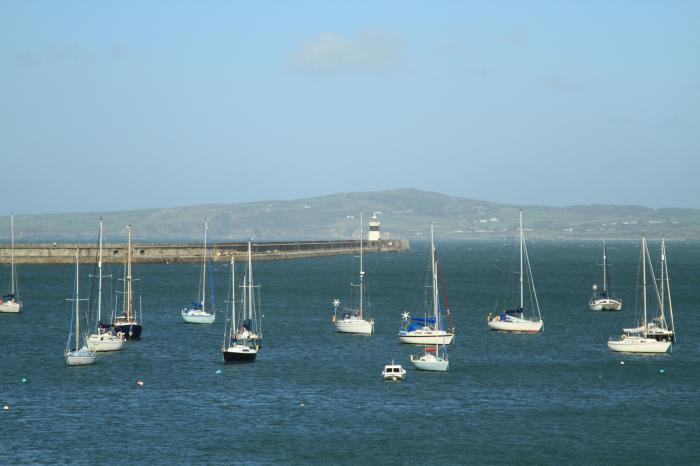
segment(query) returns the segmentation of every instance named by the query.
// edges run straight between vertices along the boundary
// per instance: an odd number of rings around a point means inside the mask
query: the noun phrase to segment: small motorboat
[[[382,374],[384,380],[404,380],[406,376],[406,370],[399,364],[395,364],[392,359],[392,363],[385,365]]]

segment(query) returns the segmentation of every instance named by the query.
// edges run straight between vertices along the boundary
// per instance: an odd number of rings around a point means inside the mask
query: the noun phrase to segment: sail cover
[[[434,324],[436,321],[435,317],[429,317],[425,318],[419,317],[411,317],[411,319],[407,331],[413,331],[422,328],[429,324]]]

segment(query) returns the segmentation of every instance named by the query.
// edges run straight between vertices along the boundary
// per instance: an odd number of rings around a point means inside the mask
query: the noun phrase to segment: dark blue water
[[[407,360],[414,347],[399,344],[396,334],[403,309],[422,313],[428,249],[419,243],[407,254],[368,254],[366,266],[372,309],[376,319],[376,335],[369,337],[336,334],[330,322],[330,302],[335,296],[347,301],[358,260],[350,256],[256,263],[256,278],[261,285],[266,346],[252,365],[223,365],[218,350],[224,324],[220,314],[212,327],[182,324],[179,310],[196,296],[199,268],[194,264],[134,266],[143,290],[144,332],[141,342],[130,342],[123,353],[99,356],[96,366],[66,368],[62,356],[70,320],[65,298],[71,294],[73,272],[71,266],[22,266],[19,270],[26,311],[19,315],[0,315],[0,400],[12,408],[0,414],[0,463],[277,463],[620,464],[700,464],[700,325],[697,312],[700,257],[698,243],[672,242],[668,246],[678,338],[672,354],[646,357],[614,354],[606,348],[607,338],[633,322],[639,247],[633,242],[612,242],[609,247],[613,285],[626,304],[622,313],[601,313],[586,310],[592,282],[601,282],[599,242],[531,242],[529,248],[546,330],[540,335],[499,334],[488,330],[485,317],[505,296],[515,245],[501,241],[437,244],[458,337],[450,350],[450,373],[427,373],[414,371]],[[382,382],[381,369],[394,358],[410,370],[405,382]],[[217,264],[214,269],[219,304],[223,302],[229,278],[227,265]]]

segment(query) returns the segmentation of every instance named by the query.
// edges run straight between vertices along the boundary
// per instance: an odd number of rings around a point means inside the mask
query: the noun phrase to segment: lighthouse
[[[377,216],[376,211],[371,218],[368,223],[369,224],[368,241],[380,241],[380,222]]]

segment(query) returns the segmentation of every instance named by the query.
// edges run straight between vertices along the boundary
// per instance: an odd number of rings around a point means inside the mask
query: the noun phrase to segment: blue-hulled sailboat
[[[235,265],[233,255],[231,259],[231,311],[230,320],[227,320],[224,331],[224,341],[221,347],[222,357],[225,363],[233,363],[254,362],[261,347],[262,337],[261,320],[255,296],[257,286],[253,283],[252,255],[251,242],[248,241],[248,267],[242,288],[243,292],[240,313],[236,314],[235,286]]]
[[[133,295],[132,284],[133,280],[132,273],[132,258],[131,235],[131,225],[127,225],[128,235],[127,259],[125,267],[124,290],[122,313],[120,316],[116,316],[112,325],[116,332],[122,332],[127,340],[139,340],[142,332],[142,324],[136,318],[133,307]],[[141,310],[139,304],[139,315]]]

